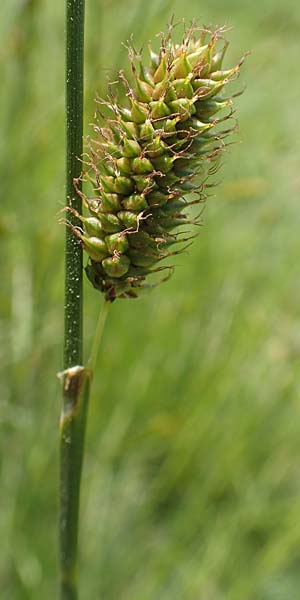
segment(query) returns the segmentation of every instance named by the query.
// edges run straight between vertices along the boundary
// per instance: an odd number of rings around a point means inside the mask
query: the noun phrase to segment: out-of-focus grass
[[[173,280],[138,301],[119,302],[111,307],[94,382],[87,439],[87,453],[83,478],[81,541],[83,598],[113,600],[297,600],[299,592],[300,494],[299,486],[300,420],[298,372],[300,350],[298,242],[299,150],[300,144],[298,66],[300,11],[296,2],[263,0],[259,3],[213,0],[205,6],[195,2],[115,1],[87,2],[86,45],[86,125],[92,120],[94,90],[103,91],[106,76],[125,64],[126,51],[121,45],[133,31],[137,46],[161,31],[172,13],[178,18],[200,17],[201,22],[232,25],[229,62],[237,59],[245,50],[252,50],[239,83],[247,89],[237,103],[240,122],[240,138],[227,154],[221,184],[206,208],[201,236],[187,254],[180,257]],[[1,198],[0,228],[1,250],[0,332],[1,376],[1,494],[0,499],[1,599],[51,599],[57,591],[57,425],[60,405],[59,390],[55,375],[61,366],[63,283],[63,229],[58,226],[56,214],[64,205],[64,97],[63,68],[64,8],[61,2],[6,0],[1,4]],[[102,299],[85,284],[87,338],[89,343]]]

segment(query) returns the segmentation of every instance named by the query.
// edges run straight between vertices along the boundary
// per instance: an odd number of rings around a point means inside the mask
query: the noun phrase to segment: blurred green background
[[[299,214],[300,103],[299,72],[300,7],[295,0],[223,1],[198,2],[194,0],[89,0],[86,6],[86,134],[93,116],[95,91],[104,94],[106,78],[127,63],[124,43],[133,31],[137,47],[163,29],[171,16],[231,27],[227,65],[234,64],[246,50],[251,50],[237,87],[247,87],[237,103],[241,134],[225,157],[216,194],[207,205],[201,235],[189,251],[177,260],[179,265],[171,281],[137,301],[118,301],[111,307],[94,380],[89,417],[82,495],[81,548],[81,599],[89,600],[298,600],[300,585],[300,427],[299,372],[300,341]],[[1,409],[0,575],[2,600],[47,600],[57,596],[57,487],[58,469],[57,430],[60,408],[60,389],[55,373],[61,369],[63,313],[64,232],[56,215],[64,205],[64,1],[2,0],[0,11],[1,66],[0,207],[1,278],[0,303]],[[87,349],[90,344],[102,299],[85,281],[85,324]]]

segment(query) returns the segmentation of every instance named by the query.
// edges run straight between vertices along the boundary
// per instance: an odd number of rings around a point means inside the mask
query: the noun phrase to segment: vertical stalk
[[[81,171],[81,164],[78,159],[82,154],[83,118],[83,61],[84,39],[84,0],[67,0],[66,5],[66,197],[67,205],[82,213],[82,202],[80,196],[76,193],[73,182],[74,178],[79,178]],[[65,332],[64,365],[65,369],[82,363],[82,248],[70,227],[66,227],[65,310]],[[71,212],[67,217],[75,226],[81,224]],[[77,189],[81,190],[81,184],[79,180]]]
[[[63,388],[63,402],[60,426],[60,561],[61,583],[61,600],[74,600],[78,599],[77,582],[77,554],[80,486],[85,428],[89,391],[89,373],[82,365],[82,249],[71,229],[66,226],[65,267],[65,322],[64,345],[64,370],[62,374]],[[73,180],[80,177],[81,165],[78,159],[82,154],[83,116],[83,62],[84,40],[84,0],[66,0],[66,197],[67,205],[75,209],[78,213],[82,213],[82,200],[74,189]],[[81,224],[70,211],[68,218],[74,226]],[[80,191],[80,182],[77,183]]]

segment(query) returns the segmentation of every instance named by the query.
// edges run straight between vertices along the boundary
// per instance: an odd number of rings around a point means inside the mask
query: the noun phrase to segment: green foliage
[[[111,600],[267,600],[297,598],[300,581],[298,560],[300,511],[299,468],[300,436],[298,391],[299,335],[298,217],[299,211],[299,129],[296,69],[298,59],[300,10],[293,0],[281,4],[263,0],[259,4],[213,1],[199,9],[199,3],[123,2],[116,1],[87,3],[86,130],[93,117],[95,84],[103,77],[99,95],[105,94],[107,68],[112,78],[127,56],[120,43],[127,41],[132,30],[137,48],[164,27],[172,14],[235,27],[230,33],[229,64],[247,48],[253,51],[237,87],[247,84],[247,92],[237,101],[241,131],[238,144],[231,146],[217,197],[208,201],[200,237],[185,256],[176,258],[178,267],[169,284],[134,302],[115,303],[110,310],[92,393],[83,484],[81,541],[84,597]],[[1,550],[1,596],[4,600],[49,599],[56,595],[57,551],[57,426],[61,392],[53,374],[61,369],[64,233],[55,216],[64,206],[63,2],[5,1],[1,6],[1,52],[4,59],[1,100],[1,207],[0,224],[2,268],[0,299],[1,315],[1,501],[0,524]],[[89,349],[101,298],[86,284],[86,330]]]

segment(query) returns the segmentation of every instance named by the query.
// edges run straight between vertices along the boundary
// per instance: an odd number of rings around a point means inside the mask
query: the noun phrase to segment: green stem
[[[108,302],[104,301],[101,307],[96,328],[94,337],[91,352],[87,364],[89,370],[93,373],[96,364],[97,356],[102,336],[103,331],[107,316],[108,310]]]
[[[66,227],[65,303],[64,366],[63,378],[63,402],[61,418],[60,455],[60,559],[61,581],[61,600],[76,600],[78,596],[76,578],[80,487],[86,419],[89,393],[90,372],[82,366],[82,249],[70,227]],[[67,204],[81,214],[82,210],[82,202],[74,187],[74,180],[80,177],[81,165],[78,159],[82,154],[83,116],[83,61],[84,39],[84,0],[67,0],[66,5],[66,198]],[[68,219],[75,226],[80,224],[71,211]],[[81,189],[79,180],[77,189]]]
[[[90,386],[90,371],[79,365],[62,372],[64,395],[64,400],[60,426],[60,473],[61,477],[60,486],[60,539],[61,561],[61,600],[77,600],[77,556],[80,488],[86,419],[87,415]]]
[[[79,179],[81,172],[81,164],[78,159],[82,154],[83,118],[83,72],[84,28],[84,0],[67,0],[66,7],[66,142],[66,198],[67,204],[81,214],[82,210],[81,196],[76,193],[74,186],[74,179]],[[82,364],[82,248],[76,237],[69,226],[66,226],[66,247],[65,312],[65,336],[64,365],[65,369],[75,365]],[[67,219],[75,226],[81,226],[78,220],[71,211]],[[78,189],[81,190],[81,182],[78,180]]]

